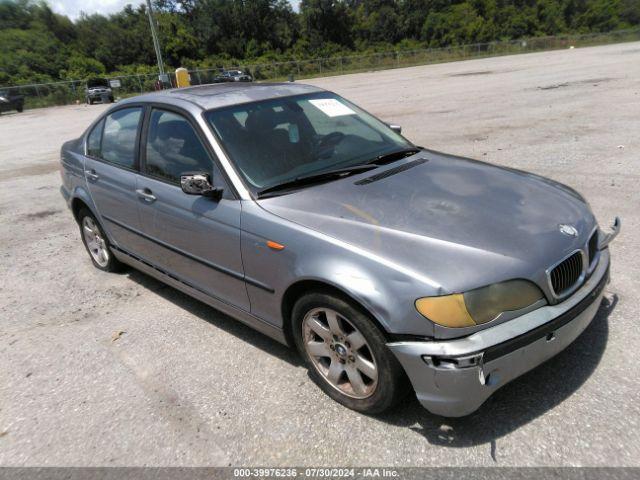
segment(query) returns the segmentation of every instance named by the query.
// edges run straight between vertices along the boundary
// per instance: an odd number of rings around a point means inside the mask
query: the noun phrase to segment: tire
[[[24,108],[25,107],[21,104],[17,106],[16,109],[18,113],[22,113]]]
[[[395,406],[409,391],[407,377],[399,362],[387,347],[384,335],[365,312],[351,301],[329,293],[317,292],[302,296],[294,306],[292,314],[292,332],[295,343],[309,370],[310,377],[327,395],[348,408],[367,414],[378,414]]]
[[[116,259],[112,252],[110,243],[101,226],[93,214],[87,208],[82,208],[79,212],[78,216],[81,238],[84,245],[94,266],[102,271],[111,272],[118,272],[122,270],[124,265]]]

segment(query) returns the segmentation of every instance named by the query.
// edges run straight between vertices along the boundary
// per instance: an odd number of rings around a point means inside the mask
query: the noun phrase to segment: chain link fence
[[[287,80],[402,67],[493,56],[616,43],[640,40],[640,29],[603,33],[530,38],[519,40],[483,43],[437,48],[410,50],[398,50],[375,53],[269,63],[244,63],[209,69],[189,70],[191,85],[199,85],[214,83],[224,69],[242,70],[251,75],[256,81],[268,81]],[[25,108],[32,108],[80,103],[86,101],[85,93],[86,83],[83,79],[48,83],[0,87],[0,91],[7,91],[11,94],[25,96]],[[116,99],[123,98],[155,90],[158,78],[158,74],[137,74],[120,76],[105,76],[109,80],[119,80],[120,86],[113,89]],[[176,85],[175,73],[169,73],[169,84],[164,86],[170,88]]]

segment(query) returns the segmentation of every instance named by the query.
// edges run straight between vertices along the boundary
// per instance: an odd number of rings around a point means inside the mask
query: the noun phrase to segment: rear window
[[[109,85],[107,80],[105,79],[92,79],[87,81],[87,88],[104,87],[108,87]]]

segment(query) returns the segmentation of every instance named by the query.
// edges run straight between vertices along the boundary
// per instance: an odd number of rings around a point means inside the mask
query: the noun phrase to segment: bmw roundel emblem
[[[567,224],[560,224],[559,227],[559,231],[563,234],[568,236],[577,237],[578,235],[578,231],[574,226]]]

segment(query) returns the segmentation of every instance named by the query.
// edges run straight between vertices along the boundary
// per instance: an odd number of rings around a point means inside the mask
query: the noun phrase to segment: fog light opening
[[[488,387],[495,387],[499,384],[501,380],[500,378],[499,371],[495,370],[486,375],[484,385]]]
[[[427,355],[422,356],[423,360],[429,365],[443,369],[467,368],[479,366],[482,367],[482,354],[474,354],[469,356],[453,357],[427,356]]]

